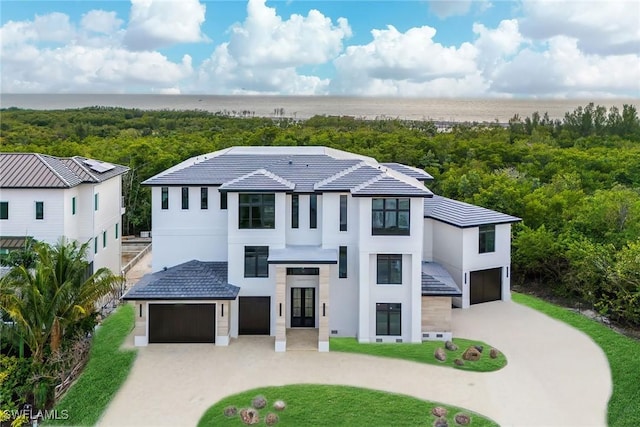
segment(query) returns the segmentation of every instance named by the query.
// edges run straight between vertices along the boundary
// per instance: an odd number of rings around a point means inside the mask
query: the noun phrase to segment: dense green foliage
[[[636,340],[626,337],[603,325],[580,314],[549,303],[529,295],[514,293],[512,297],[514,301],[528,306],[566,323],[580,330],[591,337],[603,350],[608,359],[613,381],[613,392],[608,404],[608,425],[612,427],[640,426],[640,407],[638,403],[640,396],[640,383],[635,373],[640,372],[640,360],[637,356],[639,346]]]
[[[360,344],[353,338],[330,338],[330,350],[363,354],[401,359],[440,366],[445,366],[468,371],[485,372],[496,371],[507,365],[507,359],[501,352],[496,359],[489,358],[489,351],[491,346],[481,341],[458,338],[452,340],[458,346],[458,350],[452,351],[445,350],[448,359],[443,363],[434,358],[434,351],[439,347],[443,347],[443,341],[426,341],[418,344],[408,343],[399,344],[395,343],[384,344],[378,343]],[[454,364],[454,359],[462,359],[462,355],[467,348],[476,345],[483,346],[485,350],[480,360],[473,362],[466,362],[461,367]]]
[[[322,145],[371,156],[383,162],[395,161],[426,169],[436,180],[429,186],[438,194],[473,203],[521,217],[524,221],[514,228],[512,283],[529,285],[537,283],[539,290],[586,302],[618,322],[640,325],[640,281],[637,274],[640,257],[640,123],[635,106],[625,105],[621,111],[590,104],[569,113],[560,121],[537,113],[525,118],[515,117],[506,125],[459,125],[447,132],[437,132],[433,123],[395,120],[362,121],[347,117],[315,117],[305,121],[263,118],[236,118],[200,111],[147,111],[110,108],[52,111],[3,110],[0,132],[2,151],[33,151],[63,156],[82,155],[129,166],[132,170],[125,178],[126,212],[124,228],[126,234],[150,229],[150,191],[139,182],[192,156],[236,145]]]
[[[65,410],[69,418],[65,420],[52,420],[47,424],[76,425],[95,425],[106,408],[127,377],[137,354],[136,350],[121,350],[120,347],[133,328],[134,316],[133,305],[123,305],[107,318],[96,332],[88,363],[78,380],[68,391],[54,409],[61,413]]]
[[[285,410],[277,413],[279,420],[277,426],[428,426],[434,425],[436,417],[431,414],[431,409],[436,406],[441,406],[447,409],[448,425],[455,425],[454,416],[459,413],[465,413],[471,416],[470,426],[496,426],[496,423],[478,414],[456,407],[430,402],[407,396],[374,390],[344,386],[299,384],[276,387],[265,387],[247,391],[226,397],[209,408],[199,421],[198,426],[242,426],[239,416],[225,417],[223,411],[228,406],[235,405],[238,409],[250,407],[253,398],[262,394],[267,400],[268,406],[260,411],[261,424],[264,425],[264,417],[269,412],[276,412],[269,409],[275,400],[283,400],[287,405]]]

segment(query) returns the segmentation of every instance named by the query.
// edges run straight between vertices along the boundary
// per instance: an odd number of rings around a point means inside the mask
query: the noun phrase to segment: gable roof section
[[[228,182],[220,186],[220,190],[233,191],[243,191],[247,190],[252,191],[289,191],[294,189],[296,185],[264,169],[259,169]]]
[[[423,296],[462,296],[462,292],[446,269],[439,264],[434,262],[422,262],[422,277],[421,288]]]
[[[417,168],[397,163],[382,163],[382,165],[398,172],[416,179],[420,181],[424,181],[433,180],[433,176],[432,176],[425,171]]]
[[[227,283],[228,262],[204,262],[193,260],[188,262],[160,271],[143,276],[121,299],[126,300],[234,300],[240,291],[239,287]]]
[[[96,183],[101,182],[124,173],[129,169],[125,166],[117,165],[107,172],[101,173],[95,172],[91,173],[88,166],[84,164],[84,160],[91,160],[81,157],[62,158],[34,153],[0,153],[0,188],[70,188],[85,183]]]
[[[520,218],[509,215],[478,206],[458,201],[440,196],[435,196],[424,200],[424,214],[425,218],[431,218],[461,228],[467,228],[481,225],[513,223],[521,221]]]
[[[413,185],[388,175],[380,175],[367,182],[351,190],[352,196],[396,196],[419,197],[430,197],[434,194],[425,187],[421,187],[417,185]]]
[[[351,189],[383,174],[381,170],[365,164],[366,163],[358,163],[356,165],[342,171],[326,179],[315,184],[313,189],[321,191],[350,191]]]

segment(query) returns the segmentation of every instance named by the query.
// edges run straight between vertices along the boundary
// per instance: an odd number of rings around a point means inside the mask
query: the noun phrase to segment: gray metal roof
[[[295,189],[295,184],[264,169],[258,169],[243,176],[227,182],[220,186],[220,190],[233,191],[289,191]]]
[[[390,168],[396,171],[416,179],[422,181],[433,180],[433,176],[423,170],[413,167],[397,163],[382,163],[383,166]]]
[[[240,291],[239,287],[227,283],[227,276],[228,266],[227,262],[204,262],[193,260],[158,272],[145,275],[121,298],[125,300],[234,300]]]
[[[509,215],[474,205],[435,195],[431,198],[424,199],[424,214],[425,218],[431,218],[461,228],[466,228],[489,224],[499,224],[519,222],[520,218]]]
[[[84,164],[84,160],[92,160],[80,157],[63,158],[34,153],[0,153],[0,188],[71,188],[86,182],[91,183],[101,182],[126,172],[129,168],[116,164],[111,170],[102,173],[91,171],[89,166]]]
[[[349,191],[361,184],[369,181],[374,178],[382,175],[383,173],[380,169],[361,163],[360,163],[354,166],[315,184],[314,188],[319,191]]]
[[[32,237],[28,236],[0,236],[0,248],[5,249],[19,249],[24,248],[26,243]]]
[[[273,264],[337,264],[338,258],[338,251],[335,249],[324,249],[320,246],[308,245],[289,245],[284,248],[278,249],[270,248],[269,252],[268,263]]]
[[[393,177],[384,175],[381,175],[361,185],[351,191],[353,196],[396,196],[419,197],[431,197],[433,194],[428,188],[410,184]]]
[[[462,296],[462,292],[446,269],[439,264],[434,262],[422,262],[422,296]]]

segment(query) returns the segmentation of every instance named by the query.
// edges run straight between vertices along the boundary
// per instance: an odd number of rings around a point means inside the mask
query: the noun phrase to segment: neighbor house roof
[[[424,200],[424,214],[425,218],[431,218],[461,228],[466,228],[489,224],[499,224],[519,222],[520,218],[495,211],[489,209],[440,196],[435,196]]]
[[[358,189],[362,195],[374,190],[378,190],[385,195],[403,194],[417,197],[428,197],[432,194],[415,176],[425,177],[419,174],[417,169],[408,167],[402,168],[395,163],[393,167],[383,165],[371,158],[329,148],[303,146],[301,147],[235,147],[191,158],[143,182],[143,185],[162,186],[209,185],[228,191],[280,191],[300,193],[309,193],[329,191],[341,191],[355,193]],[[373,185],[370,189],[365,189],[364,184]],[[394,189],[403,192],[395,194]],[[374,184],[373,179],[381,182]]]
[[[227,283],[227,276],[228,266],[227,262],[204,262],[194,260],[160,271],[143,276],[121,299],[126,300],[234,300],[240,291],[239,287]]]
[[[338,261],[338,254],[336,249],[324,249],[318,245],[289,245],[284,248],[275,249],[270,247],[267,263],[274,264],[336,264]]]
[[[439,264],[434,262],[422,262],[422,296],[453,296],[457,297],[463,294],[447,270]]]
[[[0,188],[70,188],[85,183],[98,183],[122,174],[128,171],[128,167],[103,162],[78,156],[65,158],[33,153],[0,153]]]
[[[28,236],[0,236],[0,248],[5,249],[19,249],[24,248],[27,242],[32,237]]]

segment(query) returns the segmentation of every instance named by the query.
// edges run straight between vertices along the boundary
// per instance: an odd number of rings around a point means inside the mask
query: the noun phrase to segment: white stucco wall
[[[38,240],[53,244],[57,242],[60,237],[64,235],[65,227],[64,211],[65,189],[15,189],[9,188],[0,190],[0,201],[9,201],[9,220],[0,220],[1,235],[6,236],[32,236]],[[44,201],[44,216],[42,220],[35,220],[36,201]]]

